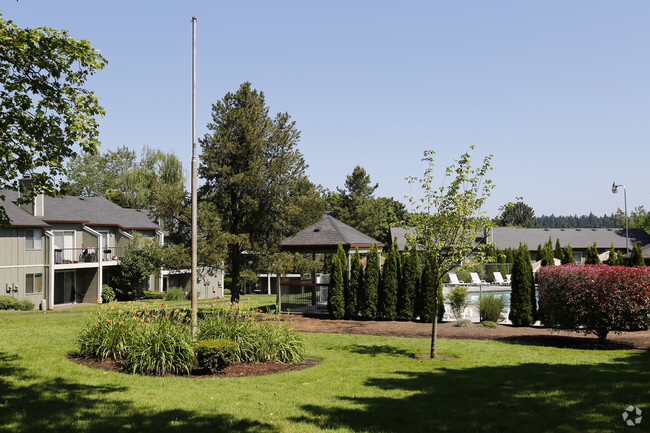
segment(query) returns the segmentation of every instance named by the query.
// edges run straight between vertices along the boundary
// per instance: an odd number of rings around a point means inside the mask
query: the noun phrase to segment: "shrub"
[[[457,321],[461,320],[461,315],[464,310],[468,304],[467,298],[468,292],[466,288],[461,286],[455,286],[450,292],[447,296],[452,310]]]
[[[142,299],[165,299],[165,293],[163,292],[149,291],[143,291]]]
[[[362,317],[366,319],[373,319],[377,317],[378,288],[380,277],[380,267],[379,256],[377,247],[374,243],[370,249],[366,259],[367,262],[364,277],[364,284],[362,292],[360,308]]]
[[[115,292],[113,288],[106,284],[105,283],[102,287],[102,299],[103,303],[109,303],[115,301],[116,297],[116,296]]]
[[[498,324],[493,321],[486,321],[488,320],[480,322],[480,326],[481,326],[489,328],[497,328],[498,326]]]
[[[483,294],[479,299],[479,310],[480,320],[490,322],[497,322],[503,309],[505,305],[505,300],[503,296],[498,297],[492,294]]]
[[[399,280],[398,277],[398,260],[399,254],[396,243],[393,243],[391,247],[386,250],[382,279],[378,296],[379,303],[378,308],[378,316],[388,320],[396,320],[397,294]]]
[[[126,310],[122,311],[118,310],[109,310],[98,313],[91,314],[88,321],[77,339],[78,351],[80,355],[88,357],[95,357],[103,360],[108,358],[119,360],[126,356],[127,349],[129,345],[130,337],[137,323],[133,317],[133,312]]]
[[[351,264],[351,273],[349,283],[344,297],[345,305],[345,318],[349,319],[356,318],[358,314],[359,293],[362,289],[364,282],[364,270],[358,249],[355,249],[355,253],[352,257]]]
[[[347,272],[346,261],[341,263],[341,258],[339,252],[333,256],[330,268],[330,282],[328,290],[328,300],[327,307],[331,318],[336,319],[342,319],[345,314],[345,302],[344,298],[345,294],[345,280],[344,276]],[[342,245],[339,242],[338,249],[343,252]]]
[[[601,340],[606,338],[608,332],[615,331],[647,329],[650,322],[650,268],[646,267],[631,268],[620,266],[592,265],[565,265],[560,267],[545,269],[538,271],[540,305],[543,313],[543,321],[546,326],[561,329],[577,330],[596,334]]]
[[[145,326],[137,327],[133,334],[125,360],[126,368],[133,373],[162,376],[169,373],[176,374],[190,374],[196,360],[194,341],[189,327],[176,320],[163,319],[154,321]]]
[[[236,361],[237,345],[235,342],[223,339],[211,339],[197,342],[196,353],[197,361],[199,367],[207,369],[213,374],[232,364]]]
[[[511,281],[511,308],[510,319],[515,326],[529,326],[533,320],[533,310],[531,301],[534,296],[534,284],[528,248],[525,244],[521,244],[514,254],[514,260]]]
[[[184,292],[183,289],[179,288],[169,288],[166,293],[164,299],[167,301],[179,301],[183,300],[184,296]]]
[[[5,295],[0,295],[0,310],[18,309],[17,308],[17,304],[18,302],[14,297]]]
[[[453,326],[458,327],[463,327],[467,326],[472,325],[472,321],[470,320],[464,319],[460,319],[455,322]]]
[[[294,331],[275,322],[257,322],[253,316],[229,311],[221,311],[213,314],[207,314],[199,323],[197,340],[224,339],[232,341],[237,344],[236,362],[254,363],[265,361],[278,361],[286,363],[302,362],[304,358],[304,346],[302,341]]]
[[[19,301],[18,300],[16,304],[16,308],[17,310],[26,311],[30,311],[34,310],[34,306],[35,307],[33,302],[27,299]]]
[[[405,250],[403,254],[403,277],[402,290],[398,293],[397,316],[410,321],[414,318],[415,304],[415,300],[420,279],[420,261],[417,251],[414,246],[410,252]]]

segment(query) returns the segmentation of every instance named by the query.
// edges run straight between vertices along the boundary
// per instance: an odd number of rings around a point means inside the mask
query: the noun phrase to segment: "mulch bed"
[[[604,342],[599,341],[596,336],[573,332],[552,330],[540,327],[518,327],[503,325],[493,328],[482,327],[477,324],[459,327],[454,326],[452,322],[438,324],[438,338],[489,340],[494,340],[520,344],[547,346],[564,348],[610,350],[650,350],[650,331],[624,332],[620,334],[610,333]],[[284,315],[280,318],[297,332],[355,334],[400,337],[431,338],[431,323],[393,321],[373,321],[333,320],[320,316],[295,315]],[[227,367],[219,374],[213,375],[201,370],[194,370],[189,377],[195,378],[255,376],[299,370],[320,364],[320,359],[306,357],[304,363],[294,364],[285,364],[278,362],[268,362],[253,364],[238,364]],[[122,365],[112,360],[101,361],[88,358],[77,358],[70,356],[71,360],[85,366],[103,369],[109,371],[125,372]]]

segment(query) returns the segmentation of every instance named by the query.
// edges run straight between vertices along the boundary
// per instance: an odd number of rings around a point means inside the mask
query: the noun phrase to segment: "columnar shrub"
[[[620,266],[590,265],[585,266],[567,265],[553,269],[546,269],[538,271],[540,305],[543,309],[543,320],[545,325],[553,328],[573,330],[596,334],[600,339],[605,339],[609,331],[616,331],[647,329],[650,324],[650,268],[646,267],[631,268]]]
[[[364,282],[364,271],[360,255],[358,249],[356,249],[351,261],[351,268],[349,284],[347,285],[345,293],[345,318],[349,319],[356,318],[358,314],[358,301],[359,293],[363,286]]]
[[[385,256],[385,260],[383,270],[382,282],[378,296],[379,303],[378,308],[378,316],[390,320],[395,320],[396,316],[397,291],[398,281],[398,254],[397,247],[394,242]]]
[[[533,312],[531,302],[532,293],[534,292],[534,285],[532,273],[530,266],[530,257],[527,246],[521,243],[519,248],[515,254],[511,280],[511,306],[510,319],[515,326],[528,326],[532,323],[533,317]]]
[[[327,307],[331,318],[338,319],[342,319],[345,313],[344,294],[344,290],[345,286],[344,281],[344,265],[340,259],[339,254],[335,254],[332,258],[330,270],[330,281],[328,289],[328,302]],[[338,248],[342,248],[341,243]]]
[[[571,264],[575,263],[575,259],[573,256],[573,252],[570,243],[568,243],[566,248],[564,249],[564,253],[561,264]]]
[[[410,320],[415,319],[415,302],[416,296],[420,282],[421,267],[420,260],[417,250],[413,247],[410,252],[405,249],[403,257],[403,276],[402,289],[398,294],[398,299],[397,316],[403,319]]]
[[[560,260],[561,262],[564,256],[564,251],[561,246],[560,243],[559,238],[557,238],[556,241],[554,253],[554,258]]]
[[[364,286],[364,296],[362,301],[361,312],[362,317],[366,319],[373,319],[377,317],[378,288],[380,277],[380,269],[379,256],[377,247],[373,244],[370,249],[367,258],[367,262],[365,271]]]
[[[426,322],[431,322],[437,317],[437,309],[433,309],[437,302],[437,298],[440,286],[437,282],[435,271],[436,268],[433,256],[429,254],[425,258],[425,263],[423,273],[422,272],[420,295],[421,293],[421,302],[420,300],[421,309],[419,313],[420,320]]]
[[[633,248],[630,254],[629,263],[628,265],[632,267],[639,266],[645,266],[645,262],[643,256],[642,250],[640,246],[639,247],[637,243],[634,243]]]
[[[598,256],[598,253],[595,242],[594,244],[588,247],[584,264],[590,265],[595,264],[600,264],[600,260]]]

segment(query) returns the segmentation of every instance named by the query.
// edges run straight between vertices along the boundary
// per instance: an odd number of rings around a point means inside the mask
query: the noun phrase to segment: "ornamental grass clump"
[[[479,310],[480,318],[481,322],[486,321],[493,322],[497,322],[505,305],[505,300],[504,296],[496,296],[493,294],[482,294],[479,299]]]
[[[537,273],[540,308],[544,325],[558,329],[567,329],[596,334],[603,341],[609,332],[634,331],[648,328],[650,324],[650,267],[637,267],[633,268],[618,266],[596,265],[564,265],[557,267],[543,267]]]

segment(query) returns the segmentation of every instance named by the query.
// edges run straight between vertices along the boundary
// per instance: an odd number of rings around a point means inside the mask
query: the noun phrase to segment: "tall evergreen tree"
[[[361,314],[364,319],[375,319],[377,316],[378,294],[378,288],[380,280],[380,267],[379,256],[377,247],[373,244],[370,249],[367,258],[364,283],[364,294],[361,307]]]
[[[498,271],[503,275],[501,276],[505,278],[505,276],[510,272],[507,272],[507,268],[506,264],[507,262],[506,255],[505,251],[501,250],[499,250],[497,254],[498,260],[497,259],[498,267]]]
[[[611,246],[609,251],[609,255],[608,259],[606,263],[611,266],[617,266],[621,264],[618,260],[618,252],[615,248],[613,243],[612,241]]]
[[[529,272],[529,267],[526,262],[530,263],[528,248],[525,244],[520,244],[519,248],[515,253],[514,261],[511,280],[511,306],[510,319],[515,326],[528,326],[532,323],[533,317],[533,313],[531,303],[531,294],[533,286],[532,272]]]
[[[600,260],[598,256],[598,252],[596,247],[596,243],[594,243],[594,244],[588,247],[584,264],[600,264]]]
[[[358,315],[360,294],[363,289],[364,283],[364,270],[358,249],[355,249],[355,253],[352,257],[350,279],[346,293],[345,300],[345,317],[349,319],[355,319]]]
[[[344,294],[346,290],[347,291],[349,275],[348,272],[349,268],[348,267],[348,257],[340,242],[337,249],[337,255],[342,265],[343,272],[344,290]]]
[[[628,265],[629,266],[633,267],[638,266],[645,266],[645,262],[643,256],[642,250],[640,246],[635,242],[633,245],[633,248],[630,254]]]
[[[328,311],[332,319],[340,319],[344,317],[345,311],[344,291],[343,264],[340,259],[339,254],[335,254],[332,258],[330,274],[330,281],[328,291]]]
[[[541,266],[546,266],[546,263],[545,252],[542,246],[542,244],[538,244],[537,250],[536,253],[536,259],[537,261],[541,261]]]
[[[397,291],[398,283],[398,252],[396,244],[394,242],[385,255],[385,260],[383,268],[382,283],[380,286],[378,313],[379,317],[389,320],[396,320]]]
[[[508,247],[504,251],[506,258],[506,262],[508,270],[509,271],[505,273],[507,274],[512,274],[512,269],[514,262],[514,252],[512,248]]]
[[[246,82],[234,93],[227,93],[224,98],[212,106],[212,121],[207,127],[209,132],[200,141],[202,152],[199,173],[204,182],[200,189],[200,199],[214,204],[223,230],[228,233],[228,253],[232,269],[233,287],[231,301],[236,302],[239,298],[239,275],[251,252],[271,253],[276,250],[281,239],[294,233],[322,217],[323,206],[320,197],[306,175],[307,166],[302,155],[297,148],[300,133],[287,113],[279,113],[271,118],[263,93],[253,89],[250,83]]]
[[[398,317],[408,320],[413,320],[415,317],[415,303],[420,283],[421,267],[419,254],[414,246],[410,251],[404,249],[403,262],[403,290],[398,295]]]

